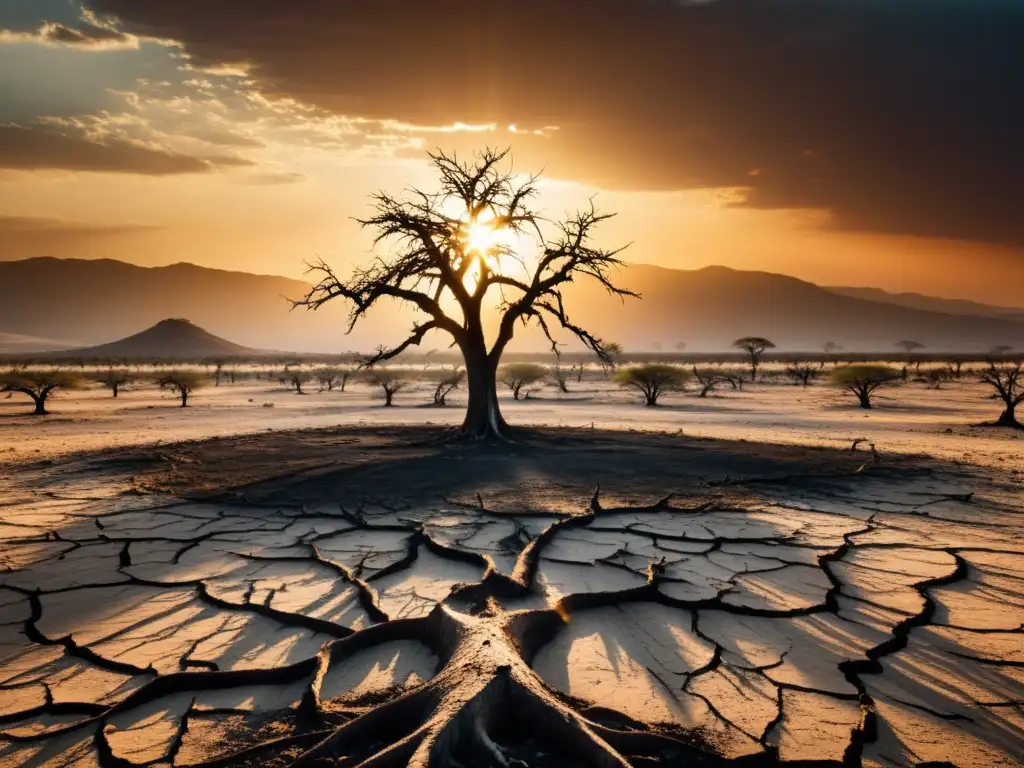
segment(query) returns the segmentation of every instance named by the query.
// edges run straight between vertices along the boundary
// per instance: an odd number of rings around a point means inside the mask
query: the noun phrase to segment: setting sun
[[[465,232],[464,241],[467,252],[475,252],[481,255],[488,255],[496,248],[507,243],[507,230],[495,227],[492,223],[475,221],[468,224]]]

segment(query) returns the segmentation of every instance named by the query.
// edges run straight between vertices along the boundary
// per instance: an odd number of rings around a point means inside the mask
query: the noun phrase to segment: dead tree
[[[573,371],[567,371],[557,364],[551,367],[549,374],[551,380],[558,388],[560,392],[567,394],[571,391],[568,385],[569,379]]]
[[[409,385],[409,381],[405,376],[398,372],[385,369],[374,369],[366,372],[365,376],[367,383],[380,387],[384,393],[385,399],[384,407],[392,407],[394,395]]]
[[[946,365],[949,377],[957,380],[961,379],[963,371],[963,366],[967,360],[960,358],[954,358],[946,362]]]
[[[642,393],[645,401],[645,406],[652,407],[657,405],[660,397],[668,391],[678,391],[684,388],[686,382],[689,377],[689,372],[676,366],[663,364],[648,364],[625,368],[618,371],[615,377],[615,383],[623,387],[636,389]]]
[[[892,383],[900,379],[900,373],[892,367],[881,365],[863,364],[844,366],[832,372],[831,379],[833,383],[848,390],[857,396],[861,408],[872,409],[871,397],[878,388]]]
[[[31,398],[34,404],[34,415],[47,415],[46,404],[48,399],[56,389],[72,389],[80,386],[79,379],[67,372],[59,370],[18,370],[0,374],[0,392],[25,394]]]
[[[823,368],[827,359],[835,363],[834,353],[842,349],[842,346],[833,341],[825,341],[822,346],[824,355],[818,368]]]
[[[923,374],[921,378],[932,388],[937,390],[941,388],[941,384],[952,376],[947,369],[941,368],[928,368]]]
[[[700,388],[698,393],[698,397],[705,398],[721,384],[728,383],[732,383],[734,389],[737,387],[733,377],[728,374],[718,370],[710,369],[698,369],[695,365],[692,369],[692,373]]]
[[[301,387],[310,380],[310,375],[300,369],[287,369],[281,373],[279,380],[280,382],[295,390],[297,394],[304,395],[305,393]]]
[[[924,343],[912,340],[902,340],[895,343],[895,346],[902,348],[909,356],[925,347]],[[911,364],[915,364],[916,370],[920,371],[921,360],[919,359],[908,361],[908,366]]]
[[[120,390],[132,380],[132,376],[128,370],[111,367],[107,370],[93,376],[95,381],[111,391],[113,398],[118,398]]]
[[[791,378],[795,384],[807,387],[818,376],[818,369],[814,366],[807,363],[796,362],[787,366],[785,370],[787,376]]]
[[[757,372],[760,365],[760,359],[762,354],[768,349],[775,348],[775,344],[766,338],[760,337],[743,337],[733,342],[732,346],[743,350],[748,354],[751,373],[751,381],[755,382],[757,378]]]
[[[442,372],[441,377],[436,381],[435,388],[433,395],[433,404],[442,407],[447,405],[446,399],[449,394],[460,387],[465,379],[465,372],[460,368],[456,367],[453,371]]]
[[[171,371],[158,374],[156,382],[161,389],[169,390],[180,398],[182,408],[187,407],[189,398],[194,390],[206,384],[206,378],[198,371]]]
[[[1024,373],[1020,362],[1011,365],[997,366],[994,360],[988,360],[988,367],[979,374],[979,381],[991,387],[996,391],[989,397],[1003,401],[1004,411],[995,422],[986,423],[979,426],[993,426],[1010,427],[1016,429],[1024,429],[1023,425],[1016,419],[1015,408],[1024,401]]]
[[[347,375],[342,381],[342,372],[336,368],[322,368],[315,370],[314,375],[319,385],[319,391],[323,391],[326,388],[328,392],[332,392],[336,386],[340,386],[341,390],[344,391],[344,386],[347,381]]]
[[[508,426],[500,412],[496,389],[498,364],[518,325],[536,321],[557,353],[552,327],[561,327],[580,340],[603,361],[610,360],[604,341],[570,319],[562,291],[564,286],[583,277],[594,279],[612,294],[622,297],[636,295],[613,284],[611,272],[621,264],[617,250],[600,249],[590,243],[594,228],[610,217],[591,208],[568,219],[546,235],[541,217],[529,206],[537,191],[535,176],[522,182],[509,171],[501,170],[508,151],[484,150],[467,163],[443,153],[429,155],[440,178],[440,190],[436,195],[413,189],[404,200],[381,192],[374,197],[376,214],[360,223],[376,231],[376,244],[387,242],[395,246],[392,255],[378,257],[372,266],[356,270],[351,278],[342,281],[323,261],[311,267],[321,279],[295,306],[315,309],[338,297],[352,302],[349,331],[382,299],[394,299],[411,305],[424,317],[403,342],[379,352],[366,361],[367,366],[390,360],[436,331],[449,335],[462,354],[467,373],[468,403],[466,415],[457,436],[474,439],[508,439]],[[500,320],[494,342],[488,347],[484,333],[483,312],[490,312],[487,296],[492,289],[499,294]],[[535,236],[538,250],[535,257],[518,244]],[[452,301],[459,310],[451,314],[445,307]]]
[[[520,400],[524,389],[526,389],[525,396],[529,396],[529,386],[544,382],[549,372],[542,366],[530,363],[514,363],[502,367],[498,373],[498,381],[511,390],[514,400]]]

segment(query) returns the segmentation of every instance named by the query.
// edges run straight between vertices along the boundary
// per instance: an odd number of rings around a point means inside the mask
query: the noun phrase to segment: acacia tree
[[[749,355],[752,382],[756,381],[761,355],[768,349],[775,348],[775,344],[766,338],[760,337],[742,337],[733,342],[732,346],[743,350]]]
[[[113,398],[118,398],[120,390],[133,380],[130,372],[121,368],[110,367],[107,371],[100,372],[93,377],[95,381],[111,391]]]
[[[310,380],[310,375],[306,372],[299,369],[287,369],[281,374],[280,382],[295,390],[297,394],[304,395],[305,393],[301,387]]]
[[[499,372],[498,381],[510,389],[513,395],[514,400],[519,400],[523,389],[544,381],[549,372],[542,366],[531,363],[514,363],[502,367]]]
[[[922,343],[914,340],[902,340],[895,343],[895,346],[902,348],[908,355],[912,355],[913,353],[922,349],[926,346]],[[915,364],[916,370],[920,371],[921,360],[919,359],[912,361],[908,361],[904,369],[904,373],[911,363]],[[905,373],[903,378],[906,378]]]
[[[840,368],[832,372],[831,379],[833,383],[850,391],[857,396],[861,408],[872,409],[871,397],[879,387],[890,384],[901,378],[900,372],[890,366],[869,364],[851,365]]]
[[[992,387],[996,391],[989,397],[1002,400],[1004,405],[1004,411],[996,421],[980,426],[1003,426],[1018,429],[1024,429],[1023,425],[1016,419],[1015,408],[1024,401],[1024,371],[1020,362],[1011,365],[997,366],[994,360],[988,360],[988,368],[979,373],[979,381]]]
[[[394,395],[406,387],[409,383],[408,379],[399,372],[383,369],[366,371],[366,380],[369,384],[381,387],[385,397],[385,407],[392,407]]]
[[[323,260],[311,267],[321,280],[295,305],[313,309],[339,297],[352,303],[349,331],[382,299],[393,299],[410,304],[423,316],[403,342],[381,350],[364,362],[368,366],[394,358],[435,330],[449,335],[462,354],[467,373],[468,407],[458,435],[470,439],[508,438],[508,426],[500,412],[496,389],[498,364],[518,325],[537,322],[557,354],[559,346],[552,334],[552,325],[566,329],[605,362],[610,359],[603,340],[571,320],[561,291],[565,285],[581,277],[591,278],[619,297],[637,295],[613,284],[611,273],[620,263],[617,250],[600,249],[590,243],[595,228],[610,217],[591,208],[550,227],[530,205],[537,192],[537,176],[521,181],[502,167],[508,152],[487,149],[466,163],[442,152],[429,155],[440,180],[440,191],[434,194],[412,189],[404,199],[380,192],[374,196],[375,214],[359,223],[376,231],[375,244],[390,243],[393,252],[342,281]],[[500,322],[492,344],[485,339],[483,317],[496,293]],[[538,248],[535,257],[510,242],[535,237]]]
[[[433,395],[433,404],[437,406],[447,406],[446,398],[449,394],[460,387],[465,379],[465,373],[461,368],[457,367],[450,371],[441,371],[440,376],[435,383],[435,389]]]
[[[825,341],[822,345],[824,356],[821,361],[819,367],[823,368],[827,359],[834,361],[833,354],[842,349],[842,346],[836,342],[829,340],[831,341]]]
[[[156,382],[161,389],[169,390],[180,398],[182,408],[187,407],[189,398],[193,391],[206,384],[206,377],[197,371],[183,370],[185,371],[169,371],[158,374]]]
[[[786,375],[790,377],[796,385],[802,384],[803,387],[807,387],[815,379],[818,374],[818,369],[814,366],[810,364],[801,362],[794,362],[786,367]]]
[[[67,372],[59,370],[13,370],[0,374],[0,392],[25,394],[31,398],[34,404],[33,415],[47,415],[46,402],[50,395],[59,388],[67,389],[78,388],[79,380],[74,376]]]
[[[689,372],[676,366],[664,364],[648,364],[624,368],[617,372],[614,380],[619,386],[636,389],[641,392],[644,397],[646,406],[651,407],[656,406],[660,397],[666,392],[681,390],[690,376]]]

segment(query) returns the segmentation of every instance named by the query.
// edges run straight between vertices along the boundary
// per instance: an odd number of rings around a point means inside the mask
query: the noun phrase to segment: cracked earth
[[[320,464],[296,470],[289,484],[246,476],[246,489],[208,493],[231,447],[170,457],[177,478],[207,470],[202,496],[163,481],[145,486],[143,463],[108,457],[33,467],[5,490],[0,523],[0,764],[35,766],[474,766],[804,764],[858,766],[1019,766],[1024,745],[1024,495],[992,473],[910,461],[891,466],[844,457],[748,454],[718,473],[728,448],[684,445],[666,460],[657,440],[609,458],[599,449],[557,475],[561,448],[500,456],[359,453],[355,434],[350,465],[328,477]],[[461,466],[459,484],[438,482],[435,462]]]

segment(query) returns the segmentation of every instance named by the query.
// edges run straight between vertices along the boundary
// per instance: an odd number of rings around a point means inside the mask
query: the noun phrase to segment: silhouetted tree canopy
[[[530,386],[543,382],[548,377],[548,370],[540,365],[529,363],[512,363],[501,368],[498,372],[498,381],[510,389],[515,400],[519,400],[523,389],[527,388],[527,395]]]
[[[537,177],[520,178],[501,168],[508,152],[487,149],[466,163],[442,152],[429,155],[440,182],[440,191],[435,194],[413,189],[401,198],[382,192],[374,195],[375,214],[359,223],[375,231],[375,244],[389,244],[392,250],[344,281],[323,260],[310,267],[321,279],[297,305],[313,310],[338,297],[352,303],[349,330],[384,298],[410,304],[422,316],[404,342],[382,349],[365,361],[368,366],[392,359],[423,340],[432,330],[447,334],[464,355],[470,399],[460,435],[472,438],[505,437],[507,430],[496,396],[496,371],[502,355],[519,325],[534,322],[541,328],[557,354],[558,346],[551,327],[564,328],[604,361],[610,359],[604,341],[572,321],[561,290],[568,283],[583,277],[597,281],[611,293],[622,297],[635,295],[614,285],[611,272],[619,265],[618,251],[599,248],[590,242],[595,228],[610,217],[590,208],[551,226],[530,206],[537,193]],[[489,347],[484,337],[483,317],[490,296],[496,294],[500,321],[495,339]],[[482,245],[475,235],[482,229],[509,235]],[[509,243],[533,238],[537,245],[536,254],[526,253],[527,247]]]
[[[999,366],[994,361],[990,360],[987,367],[979,375],[979,380],[995,390],[990,398],[1001,400],[1004,405],[1004,411],[996,421],[983,426],[1004,426],[1019,429],[1024,429],[1023,425],[1016,419],[1015,408],[1024,401],[1024,371],[1021,363]]]
[[[24,394],[31,398],[35,406],[34,415],[47,415],[46,402],[50,395],[57,389],[72,389],[80,386],[79,378],[65,371],[59,370],[17,370],[0,373],[0,392],[10,392]]]
[[[751,381],[756,381],[761,356],[766,350],[775,348],[775,344],[766,338],[760,337],[743,337],[734,341],[732,346],[747,352],[750,361]]]

